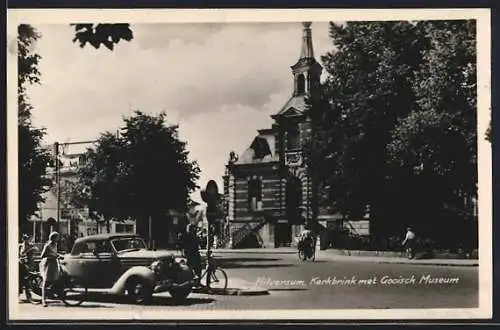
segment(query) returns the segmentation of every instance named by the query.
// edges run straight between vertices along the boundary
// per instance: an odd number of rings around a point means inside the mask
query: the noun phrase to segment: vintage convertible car
[[[81,278],[86,284],[88,288],[101,288],[112,294],[126,294],[136,303],[145,303],[152,297],[153,293],[168,291],[174,299],[185,299],[191,292],[194,282],[192,270],[186,264],[185,259],[174,256],[171,251],[148,250],[144,241],[138,235],[124,234],[100,234],[80,238],[76,240],[71,252],[65,255],[61,263],[69,274]]]

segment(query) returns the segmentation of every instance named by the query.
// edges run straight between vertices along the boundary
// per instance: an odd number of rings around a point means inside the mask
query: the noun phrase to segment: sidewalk
[[[424,259],[410,259],[406,258],[404,253],[400,252],[380,251],[368,251],[346,250],[331,249],[323,250],[318,249],[316,256],[320,260],[343,261],[364,262],[394,264],[432,265],[447,266],[453,266],[474,267],[479,265],[478,259],[465,259],[455,258],[450,254],[436,254],[436,258]],[[296,248],[290,247],[284,247],[282,248],[262,248],[240,249],[214,249],[214,255],[225,254],[288,254],[297,254]]]
[[[476,259],[442,259],[438,258],[428,259],[409,259],[405,257],[387,256],[374,256],[350,255],[339,254],[336,250],[325,250],[321,251],[317,251],[316,258],[320,260],[342,261],[361,262],[384,264],[400,264],[423,265],[446,266],[475,267],[479,265],[479,261]]]

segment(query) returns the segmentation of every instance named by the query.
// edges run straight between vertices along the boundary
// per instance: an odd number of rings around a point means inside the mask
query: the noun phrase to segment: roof
[[[123,234],[111,233],[109,234],[101,234],[91,235],[79,238],[75,241],[75,243],[86,242],[84,241],[105,240],[119,238],[137,237],[141,237],[139,235],[135,234]]]
[[[270,135],[257,135],[253,140],[250,146],[242,153],[238,159],[234,164],[238,165],[243,164],[254,164],[271,162],[276,161],[276,155],[274,155],[274,136]]]
[[[315,58],[311,57],[303,57],[305,58],[300,58],[297,63],[290,67],[293,69],[297,68],[304,65],[305,67],[305,65],[309,66],[318,63]]]
[[[291,97],[288,101],[275,116],[281,116],[288,112],[289,111],[291,111],[291,114],[296,115],[302,115],[303,113],[307,108],[306,100],[304,95],[298,95],[300,96],[295,96]],[[295,114],[292,113],[295,112]]]

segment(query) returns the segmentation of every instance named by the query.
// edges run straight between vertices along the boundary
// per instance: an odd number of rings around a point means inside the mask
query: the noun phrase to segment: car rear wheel
[[[127,292],[128,296],[133,303],[138,304],[146,304],[152,299],[153,289],[150,283],[144,279],[136,277],[133,277],[128,281],[127,286]]]

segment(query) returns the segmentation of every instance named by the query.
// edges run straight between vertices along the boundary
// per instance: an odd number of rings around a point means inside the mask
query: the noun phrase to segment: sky
[[[40,85],[31,87],[28,92],[33,106],[33,120],[35,126],[47,128],[45,143],[94,140],[104,131],[115,131],[123,124],[123,116],[130,116],[136,109],[153,115],[166,111],[168,124],[179,124],[179,135],[182,140],[187,141],[191,159],[197,160],[202,171],[198,183],[203,188],[210,179],[215,179],[222,191],[222,177],[230,150],[240,154],[249,146],[258,129],[271,127],[272,121],[270,115],[278,112],[292,94],[292,81],[291,67],[299,58],[302,40],[302,24],[297,23],[145,24],[131,25],[135,37],[131,42],[122,41],[113,52],[104,47],[97,50],[89,46],[82,49],[72,41],[74,33],[68,24],[34,25],[42,35],[35,48],[42,58],[39,65],[42,78]],[[333,48],[328,35],[328,22],[319,22],[312,25],[313,42],[316,59],[321,62],[321,56]],[[193,200],[201,201],[198,191],[192,195]]]

